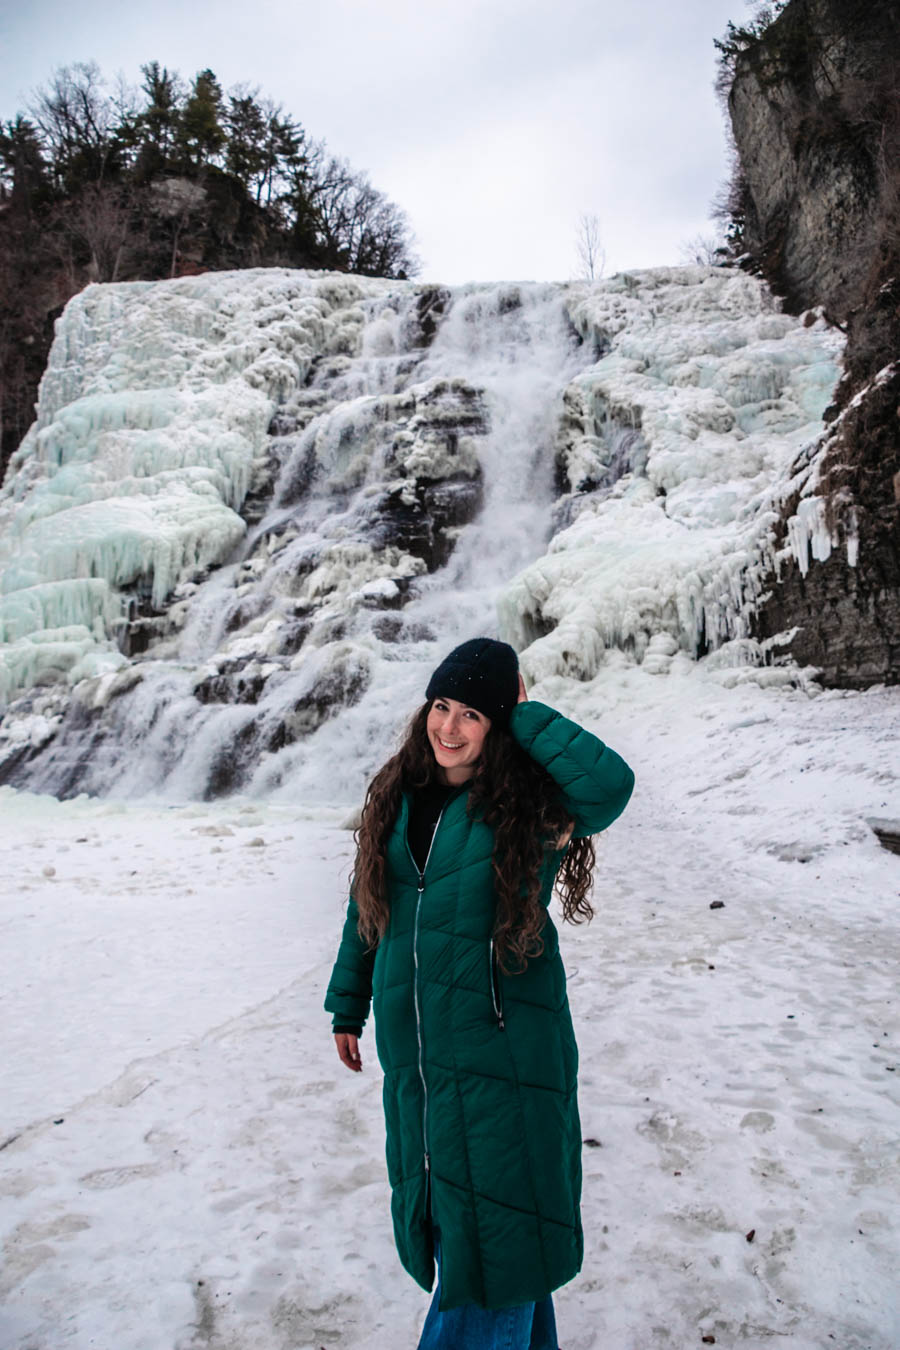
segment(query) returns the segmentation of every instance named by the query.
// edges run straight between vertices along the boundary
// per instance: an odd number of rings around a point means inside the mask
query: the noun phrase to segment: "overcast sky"
[[[567,279],[577,273],[575,238],[582,213],[599,216],[608,272],[680,261],[684,240],[711,232],[709,202],[728,171],[723,119],[712,89],[715,71],[714,41],[729,20],[747,19],[746,0],[365,0],[158,0],[127,8],[118,0],[33,0],[27,5],[0,0],[0,116],[4,121],[26,106],[33,91],[57,66],[95,59],[105,73],[140,83],[140,65],[154,59],[187,77],[210,66],[226,89],[244,81],[280,102],[312,136],[324,139],[408,212],[425,280]]]

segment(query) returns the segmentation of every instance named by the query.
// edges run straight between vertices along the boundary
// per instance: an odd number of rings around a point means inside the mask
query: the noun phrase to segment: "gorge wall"
[[[770,597],[758,609],[755,632],[760,639],[793,628],[792,652],[799,662],[820,667],[825,684],[854,687],[900,682],[900,186],[900,16],[893,0],[792,0],[774,22],[738,55],[728,104],[740,163],[745,242],[750,258],[793,314],[818,309],[846,332],[845,373],[825,418],[829,429],[817,453],[798,460],[792,490],[782,503],[780,533],[786,539],[799,518],[819,516],[826,543],[808,563],[786,550],[766,582]]]

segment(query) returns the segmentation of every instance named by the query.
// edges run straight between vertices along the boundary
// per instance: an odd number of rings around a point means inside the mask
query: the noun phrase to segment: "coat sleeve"
[[[333,1027],[360,1033],[369,1013],[372,994],[372,978],[375,950],[368,948],[358,934],[358,908],[351,895],[349,902],[337,958],[333,968],[324,1004],[326,1011],[333,1013]]]
[[[621,814],[628,802],[634,785],[634,774],[622,758],[594,735],[546,705],[531,700],[517,704],[510,717],[510,731],[522,748],[551,775],[559,787],[562,800],[575,823],[574,836],[582,837],[604,830]]]

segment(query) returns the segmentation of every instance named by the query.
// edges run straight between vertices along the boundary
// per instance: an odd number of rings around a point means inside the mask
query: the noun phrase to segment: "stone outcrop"
[[[796,628],[791,652],[801,662],[819,667],[826,684],[853,687],[900,680],[900,167],[900,25],[894,0],[792,0],[776,20],[738,56],[728,103],[740,162],[746,245],[751,260],[794,314],[817,307],[847,332],[846,371],[826,420],[831,424],[797,494],[784,503],[780,529],[787,536],[802,493],[820,496],[835,549],[803,570],[791,559],[769,580],[769,598],[759,610],[759,637]]]

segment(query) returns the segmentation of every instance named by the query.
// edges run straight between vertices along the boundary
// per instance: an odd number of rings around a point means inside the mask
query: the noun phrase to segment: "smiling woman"
[[[473,776],[486,737],[491,728],[492,719],[467,703],[451,697],[435,697],[435,691],[454,689],[461,692],[469,693],[465,664],[461,660],[454,663],[453,654],[434,672],[426,693],[433,701],[427,715],[426,732],[438,766],[446,783],[458,786]],[[489,687],[496,682],[496,672],[490,672],[495,678],[489,679],[482,675],[476,687],[482,707],[498,705],[497,711],[502,712],[503,687],[498,691]],[[509,671],[507,675],[507,688],[513,688],[508,678]]]
[[[480,756],[484,740],[491,725],[490,719],[464,704],[452,699],[436,699],[426,720],[426,731],[438,764],[443,770],[447,783],[460,783],[472,776],[476,762]]]
[[[419,1350],[557,1350],[552,1291],[576,1275],[582,1260],[580,1128],[577,1104],[577,1054],[556,930],[547,908],[556,884],[566,919],[576,922],[593,916],[588,898],[594,857],[591,835],[607,827],[624,810],[635,780],[623,760],[596,737],[543,704],[529,702],[512,647],[480,637],[458,647],[436,668],[402,746],[370,784],[357,837],[357,860],[343,937],[326,998],[340,1059],[352,1071],[362,1069],[358,1040],[374,998],[377,1054],[384,1070],[384,1102],[395,1239],[403,1265],[424,1289],[437,1284]]]

